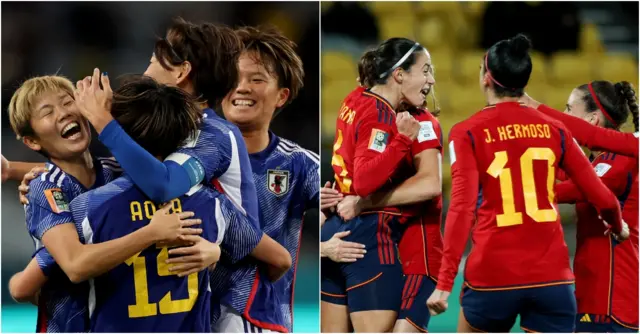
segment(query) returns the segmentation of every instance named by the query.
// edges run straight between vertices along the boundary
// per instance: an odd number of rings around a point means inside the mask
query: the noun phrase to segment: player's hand
[[[201,219],[188,219],[194,216],[194,213],[189,211],[169,214],[172,204],[168,203],[155,212],[149,224],[144,227],[149,229],[154,241],[154,242],[162,244],[171,244],[182,241],[181,237],[188,235],[198,235],[202,233],[202,229],[193,227],[195,225],[201,224]]]
[[[622,227],[620,233],[613,233],[611,227],[607,222],[603,220],[603,222],[607,228],[604,233],[605,235],[612,234],[613,238],[620,242],[627,240],[629,238],[630,234],[629,228],[627,223],[623,221],[622,222]]]
[[[346,221],[353,219],[361,213],[363,208],[363,202],[361,197],[349,195],[342,200],[337,206],[337,211],[340,216]]]
[[[179,277],[183,277],[203,270],[210,267],[219,261],[221,253],[219,245],[211,242],[199,236],[191,235],[179,237],[183,241],[188,242],[190,246],[175,248],[169,250],[168,254],[175,257],[170,258],[165,262],[168,264],[178,264],[169,267],[169,271],[173,272],[177,272]]]
[[[450,292],[435,289],[427,301],[427,306],[431,315],[433,316],[437,315],[446,311],[448,307],[448,299]]]
[[[350,231],[346,231],[335,233],[330,240],[321,243],[321,256],[330,258],[333,262],[354,262],[358,259],[363,258],[366,252],[365,245],[353,242],[343,241],[342,239],[350,234]]]
[[[320,190],[320,210],[330,209],[336,206],[342,200],[344,196],[338,191],[332,188],[331,182],[327,181],[324,186]]]
[[[101,75],[99,69],[95,68],[91,77],[87,77],[81,80],[76,83],[76,89],[74,93],[75,100],[78,107],[83,116],[92,124],[98,133],[101,133],[104,128],[113,119],[111,115],[111,106],[113,98],[113,94],[108,77],[105,73]],[[102,83],[103,88],[100,88],[100,83]]]
[[[0,155],[1,159],[1,182],[3,183],[9,179],[11,172],[11,167],[9,161],[2,155]]]
[[[399,112],[396,117],[396,124],[398,132],[408,137],[412,140],[415,140],[417,137],[420,129],[420,125],[418,121],[411,115],[407,112]]]
[[[18,188],[19,192],[19,197],[21,204],[25,205],[29,204],[27,197],[29,190],[29,184],[32,180],[36,178],[42,173],[46,172],[48,170],[43,167],[33,167],[29,173],[25,174]]]

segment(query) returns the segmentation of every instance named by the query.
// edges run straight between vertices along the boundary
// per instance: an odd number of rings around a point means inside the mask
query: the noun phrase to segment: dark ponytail
[[[361,58],[358,65],[359,79],[361,85],[369,88],[379,84],[385,84],[393,71],[397,68],[401,68],[407,72],[411,66],[415,64],[416,58],[415,54],[425,50],[424,47],[414,41],[404,38],[392,38],[385,41],[375,49],[367,51]]]
[[[582,85],[577,88],[584,94],[583,100],[587,112],[594,112],[599,109],[603,114],[605,119],[604,127],[614,129],[618,129],[627,121],[629,114],[637,115],[638,111],[638,107],[633,88],[628,82],[624,81],[614,84],[608,81],[601,80]],[[634,116],[634,123],[637,129],[637,116]]]
[[[637,132],[639,131],[638,110],[638,105],[637,100],[636,93],[633,87],[630,83],[626,81],[622,81],[615,84],[616,90],[620,96],[620,97],[626,104],[632,116],[634,127],[634,131]]]
[[[376,73],[378,73],[376,66],[376,50],[369,50],[362,56],[358,64],[358,68],[359,80],[361,85],[369,88],[375,85],[376,77]]]
[[[528,83],[532,69],[532,64],[529,52],[532,46],[528,37],[522,34],[519,34],[512,38],[500,41],[495,44],[488,50],[483,59],[484,69],[484,73],[489,72],[490,78],[494,84],[494,90],[497,97],[521,97],[524,93],[524,89]]]

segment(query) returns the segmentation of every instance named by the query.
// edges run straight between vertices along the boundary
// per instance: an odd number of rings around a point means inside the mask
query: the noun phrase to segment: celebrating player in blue
[[[109,272],[90,281],[89,304],[90,332],[210,332],[210,301],[209,274],[207,270],[191,273],[185,276],[179,275],[167,262],[171,245],[153,245],[134,255]],[[129,135],[146,150],[161,161],[173,152],[197,131],[202,111],[193,103],[179,113],[177,100],[162,104],[159,100],[167,100],[181,90],[174,88],[162,92],[163,88],[150,78],[143,78],[125,85],[117,90],[112,109],[112,115]],[[73,200],[70,206],[79,232],[87,243],[105,242],[137,231],[147,224],[157,209],[154,203],[134,184],[129,175],[125,175],[102,187],[85,193]],[[237,228],[237,224],[242,222],[249,228],[246,216],[239,212],[229,200],[214,189],[197,184],[184,195],[171,201],[170,211],[194,211],[201,220],[202,236],[210,242],[221,243],[227,231]],[[195,242],[195,238],[188,236],[180,239]],[[191,100],[187,93],[181,93],[184,100]],[[261,233],[256,230],[255,239],[260,239]],[[234,255],[240,251],[229,250]],[[246,256],[252,248],[244,251]]]
[[[286,247],[296,265],[300,242],[303,216],[306,209],[318,207],[319,193],[319,159],[316,154],[274,134],[268,128],[275,113],[290,103],[299,93],[303,85],[304,70],[302,62],[295,50],[295,44],[276,30],[246,27],[236,30],[244,45],[238,64],[239,74],[238,85],[228,93],[222,102],[223,115],[241,129],[249,154],[260,207],[260,224],[265,233]],[[293,297],[296,267],[288,271],[284,278],[272,284],[266,281],[255,263],[242,263],[233,267],[223,262],[213,272],[214,281],[232,281],[231,286],[223,292],[221,315],[212,328],[218,332],[266,332],[271,331],[292,332],[293,312]],[[217,287],[211,286],[215,293]]]
[[[136,185],[154,201],[163,202],[184,194],[192,187],[202,182],[223,192],[249,220],[255,228],[259,230],[258,207],[249,159],[242,135],[237,127],[218,116],[208,107],[219,101],[233,85],[237,77],[236,64],[241,43],[234,31],[229,28],[208,23],[194,24],[178,18],[168,30],[166,37],[157,41],[154,55],[145,74],[166,85],[179,87],[198,98],[200,105],[204,110],[204,116],[198,132],[182,147],[165,159],[164,163],[158,160],[132,140],[112,117],[110,111],[110,86],[108,76],[95,69],[93,75],[77,83],[76,99],[82,113],[97,130],[100,139],[109,149]],[[269,265],[268,275],[271,280],[279,279],[291,267],[291,257],[284,247],[265,234],[258,240],[250,240],[232,233],[225,242],[231,244],[240,242],[252,249],[251,256]],[[86,89],[100,80],[104,89],[90,90]],[[229,254],[229,259],[234,262],[242,258],[244,254]],[[186,261],[179,258],[172,261]]]
[[[159,215],[147,226],[129,235],[103,243],[91,245],[81,245],[69,208],[69,201],[87,190],[96,188],[112,180],[120,174],[117,164],[110,159],[93,159],[88,149],[90,138],[88,123],[80,115],[73,98],[73,85],[68,79],[58,76],[43,76],[26,80],[12,97],[9,108],[9,116],[13,130],[26,145],[49,159],[46,167],[50,170],[33,181],[26,210],[27,227],[36,245],[36,254],[26,269],[13,277],[10,282],[10,291],[15,300],[34,300],[38,305],[38,331],[55,331],[76,332],[85,330],[86,286],[72,284],[103,273],[156,242],[175,240],[179,234],[189,231],[181,228],[189,223]],[[48,249],[58,262],[57,267]],[[35,297],[41,289],[38,301]]]

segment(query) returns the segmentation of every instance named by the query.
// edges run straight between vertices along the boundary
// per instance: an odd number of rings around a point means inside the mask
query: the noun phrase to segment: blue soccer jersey
[[[98,137],[106,145],[133,180],[152,200],[164,202],[182,195],[188,191],[190,187],[202,182],[224,193],[238,209],[248,217],[250,222],[257,228],[259,224],[257,199],[252,178],[251,167],[243,138],[238,128],[215,114],[212,109],[205,109],[199,130],[176,152],[167,157],[163,163],[159,161],[128,136],[115,120],[109,123]]]
[[[260,224],[265,233],[280,243],[290,252],[294,265],[284,277],[273,284],[260,275],[255,261],[249,263],[245,262],[235,265],[224,263],[216,268],[212,274],[212,288],[215,294],[220,294],[221,303],[232,308],[252,324],[261,328],[282,331],[292,331],[293,305],[293,295],[296,267],[304,214],[305,210],[318,207],[320,182],[319,177],[319,159],[317,154],[302,148],[296,144],[270,133],[270,143],[266,149],[261,152],[250,155],[253,173],[253,179],[256,185],[260,210]],[[217,320],[219,315],[214,314],[213,321]]]
[[[89,308],[90,328],[92,332],[210,332],[210,291],[208,270],[180,278],[170,271],[165,261],[169,258],[167,246],[154,245],[132,257],[107,273],[89,281]],[[86,193],[73,200],[70,206],[81,239],[87,243],[98,243],[122,237],[148,224],[156,209],[155,205],[136,187],[128,176],[124,176],[103,187]],[[202,221],[202,237],[212,242],[221,243],[226,232],[235,223],[229,220],[236,220],[244,215],[235,214],[236,209],[230,201],[213,189],[197,185],[186,195],[171,201],[172,212],[193,211]]]
[[[69,202],[76,197],[88,190],[76,179],[49,161],[45,167],[49,170],[30,182],[30,190],[27,196],[29,203],[25,208],[27,228],[35,244],[35,250],[34,255],[40,267],[49,279],[41,290],[38,308],[38,332],[71,332],[84,331],[86,327],[86,300],[87,286],[83,284],[72,284],[41,242],[42,236],[50,229],[61,224],[74,223],[69,208]],[[92,188],[99,187],[119,176],[121,172],[119,165],[114,160],[100,158],[93,161],[96,172],[96,179]]]

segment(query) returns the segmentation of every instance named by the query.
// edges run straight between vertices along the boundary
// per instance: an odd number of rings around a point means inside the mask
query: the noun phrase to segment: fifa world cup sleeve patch
[[[454,164],[456,160],[456,156],[454,146],[454,141],[451,141],[449,145],[449,153],[450,165],[452,165]]]
[[[65,212],[69,212],[69,204],[62,191],[58,188],[48,189],[43,191],[51,208],[52,212],[57,213]]]
[[[422,121],[424,122],[420,122],[420,130],[417,138],[419,143],[425,142],[426,141],[438,139],[437,138],[433,125],[434,124],[430,121]]]
[[[598,163],[594,168],[595,171],[598,177],[601,177],[612,168],[612,166],[608,164],[604,163]]]
[[[368,147],[369,149],[382,153],[386,148],[388,142],[389,134],[384,131],[377,129],[374,128],[372,131]]]

